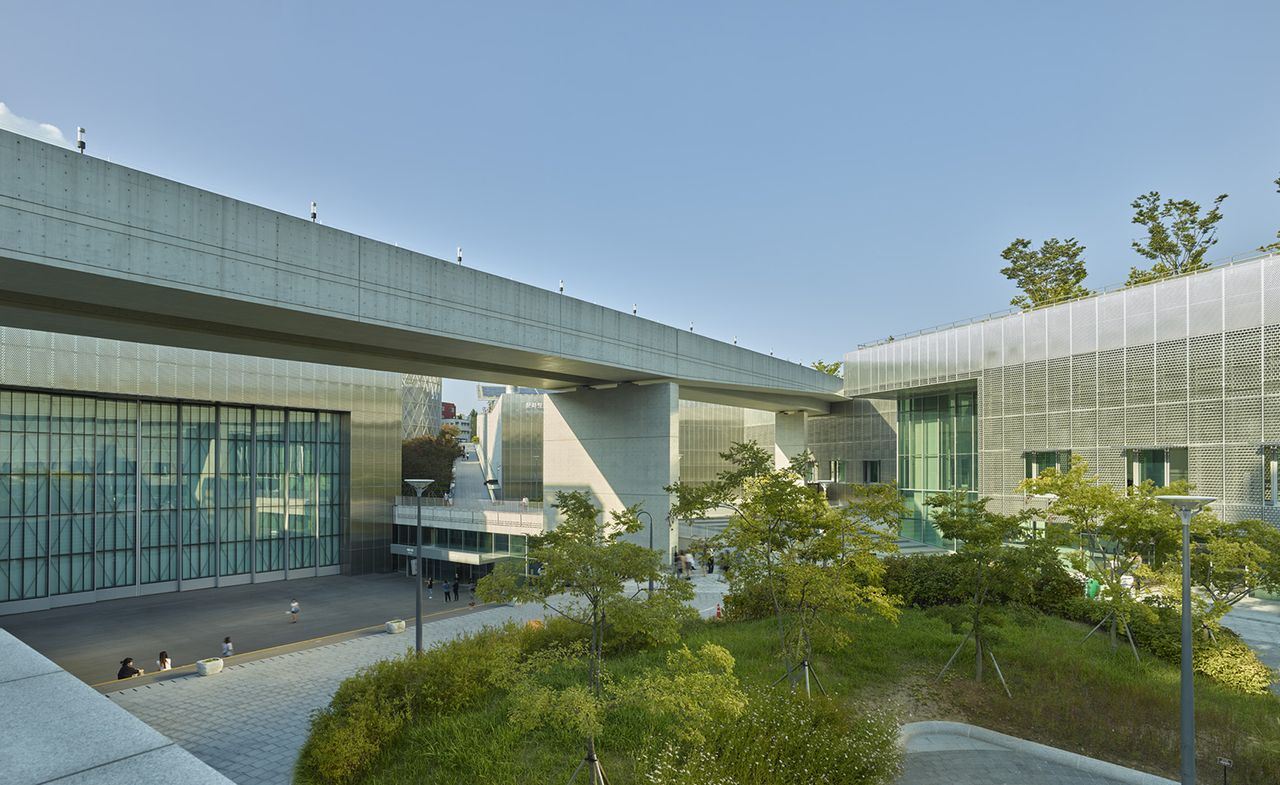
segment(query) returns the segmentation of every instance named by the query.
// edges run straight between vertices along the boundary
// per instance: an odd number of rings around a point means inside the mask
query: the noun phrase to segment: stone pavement
[[[404,635],[371,635],[228,667],[222,674],[205,678],[189,676],[109,693],[111,699],[240,785],[289,785],[294,763],[308,732],[310,712],[326,706],[340,682],[365,665],[400,655],[413,646],[414,636],[411,624]],[[428,622],[424,627],[424,645],[434,645],[486,626],[545,617],[540,605],[494,607]],[[694,578],[694,607],[707,617],[714,614],[716,604],[721,601],[725,587],[718,574]]]
[[[904,725],[900,738],[905,751],[904,770],[896,785],[1177,785],[1170,780],[970,725],[951,722],[920,722]]]

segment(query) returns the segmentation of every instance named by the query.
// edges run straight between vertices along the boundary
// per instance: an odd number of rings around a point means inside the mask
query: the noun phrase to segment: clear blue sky
[[[284,211],[303,214],[312,198],[332,225],[447,258],[462,244],[469,265],[552,289],[562,277],[571,295],[662,321],[793,359],[836,358],[863,341],[1003,308],[1015,291],[999,273],[999,251],[1014,237],[1074,236],[1086,245],[1092,286],[1119,282],[1134,263],[1129,201],[1147,189],[1203,202],[1229,192],[1215,258],[1249,251],[1273,239],[1280,221],[1280,63],[1276,51],[1280,3],[1270,2],[878,3],[484,3],[420,4],[230,3],[4,3],[0,98],[13,115],[58,126],[71,138],[76,124],[89,127],[89,153]],[[450,385],[445,395],[468,407],[470,386]]]

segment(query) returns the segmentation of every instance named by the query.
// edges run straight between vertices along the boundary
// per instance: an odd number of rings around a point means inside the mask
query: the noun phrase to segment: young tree
[[[998,577],[993,567],[1002,561],[1000,557],[1006,543],[1021,540],[1025,533],[1024,526],[1028,518],[1027,514],[1004,515],[988,511],[989,497],[972,498],[969,492],[957,489],[950,492],[929,496],[926,502],[933,512],[933,522],[944,537],[960,541],[956,553],[949,558],[962,559],[965,565],[963,589],[970,599],[967,605],[970,633],[957,649],[957,654],[971,636],[975,643],[975,679],[981,683],[984,670],[983,656],[988,647],[988,628],[995,625],[994,613],[987,602]]]
[[[1237,603],[1258,589],[1274,592],[1280,590],[1280,530],[1262,520],[1222,521],[1211,513],[1202,512],[1193,519],[1193,545],[1191,559],[1191,575],[1193,584],[1208,602],[1204,610],[1203,627],[1211,633],[1218,621]],[[1170,562],[1170,570],[1177,569],[1176,579],[1180,582],[1180,559]]]
[[[1155,498],[1162,493],[1184,494],[1191,490],[1186,483],[1174,483],[1170,488],[1160,489],[1148,481],[1123,493],[1088,473],[1088,463],[1076,456],[1067,472],[1049,469],[1036,478],[1025,480],[1020,487],[1025,493],[1050,497],[1048,512],[1066,520],[1070,537],[1080,545],[1080,551],[1072,557],[1073,566],[1099,582],[1099,599],[1106,611],[1103,621],[1110,621],[1109,636],[1112,648],[1118,647],[1118,631],[1123,630],[1129,635],[1129,622],[1136,613],[1150,613],[1149,609],[1138,600],[1134,587],[1139,580],[1156,582],[1157,570],[1178,554],[1180,547],[1180,522],[1171,508]]]
[[[1280,252],[1280,231],[1276,232],[1277,241],[1260,247],[1259,250],[1266,252]],[[1280,193],[1280,176],[1277,179],[1273,181],[1277,188],[1277,193]]]
[[[1189,200],[1161,200],[1161,194],[1153,191],[1136,198],[1131,206],[1136,211],[1131,222],[1146,228],[1147,240],[1131,242],[1133,249],[1154,263],[1150,269],[1131,268],[1128,286],[1200,270],[1209,265],[1203,261],[1207,250],[1216,243],[1217,225],[1223,217],[1220,207],[1228,194],[1221,194],[1214,200],[1212,208],[1201,217],[1201,205]]]
[[[1090,293],[1082,284],[1087,274],[1082,255],[1085,248],[1073,238],[1062,240],[1051,238],[1043,242],[1039,249],[1032,249],[1030,240],[1016,238],[1000,255],[1009,263],[1000,272],[1015,282],[1023,294],[1013,298],[1010,304],[1027,309],[1070,298],[1084,296]]]
[[[813,459],[807,454],[796,458],[785,468],[774,468],[772,457],[754,442],[734,444],[722,457],[732,464],[715,482],[697,487],[679,483],[668,488],[675,495],[674,517],[702,517],[717,506],[731,509],[734,513],[717,542],[731,551],[731,568],[728,572],[731,596],[747,597],[764,595],[772,608],[787,675],[794,686],[809,678],[815,640],[835,646],[848,640],[841,620],[869,613],[896,619],[897,609],[878,583],[884,567],[875,553],[894,550],[897,530],[905,509],[891,485],[857,490],[849,507],[833,508],[820,488],[808,486],[802,481]]]
[[[819,359],[812,362],[810,366],[819,371],[835,377],[842,377],[843,373],[843,361],[829,362]]]
[[[624,536],[642,531],[638,505],[611,512],[607,524],[587,492],[557,492],[556,503],[563,520],[552,530],[531,540],[527,558],[538,566],[533,574],[525,578],[522,564],[504,562],[478,583],[477,594],[486,602],[537,602],[561,616],[590,630],[587,654],[587,685],[563,696],[587,729],[585,762],[591,762],[591,777],[595,777],[599,766],[595,755],[595,724],[589,718],[598,715],[605,682],[603,667],[606,634],[614,629],[608,622],[614,615],[626,620],[629,630],[638,631],[654,643],[675,643],[681,624],[695,615],[686,603],[693,596],[690,585],[674,579],[662,567],[660,553],[627,541]],[[651,579],[663,589],[649,594],[642,589]]]

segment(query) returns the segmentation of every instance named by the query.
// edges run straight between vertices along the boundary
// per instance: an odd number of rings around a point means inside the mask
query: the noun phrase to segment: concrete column
[[[775,415],[775,432],[774,447],[775,467],[782,468],[790,465],[791,459],[805,450],[807,446],[806,427],[806,414],[802,412],[780,412]]]
[[[588,490],[596,502],[606,513],[640,502],[652,518],[654,549],[668,555],[677,538],[669,532],[667,518],[671,502],[663,487],[678,479],[678,387],[673,383],[642,385],[625,384],[607,389],[545,395],[543,435],[544,455],[544,500],[548,505],[554,502],[556,491]],[[648,547],[651,533],[646,529],[630,539]],[[556,511],[548,509],[548,523]]]

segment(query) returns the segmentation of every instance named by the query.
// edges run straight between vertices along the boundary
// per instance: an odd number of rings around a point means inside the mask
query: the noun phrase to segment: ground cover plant
[[[896,624],[873,616],[850,623],[850,644],[824,654],[820,669],[832,697],[807,700],[808,722],[865,740],[850,756],[871,762],[842,783],[890,781],[897,758],[884,742],[891,723],[937,719],[962,721],[1166,776],[1176,776],[1178,768],[1178,667],[1144,652],[1141,662],[1097,636],[1081,644],[1088,625],[1048,616],[1028,608],[1013,609],[1000,631],[1000,660],[1014,698],[1008,698],[996,683],[973,681],[973,662],[960,661],[940,683],[936,674],[964,634],[934,609],[907,607]],[[410,659],[380,666],[344,684],[331,708],[318,716],[298,765],[296,781],[304,785],[347,783],[365,785],[466,780],[492,783],[565,782],[581,752],[581,739],[548,721],[531,731],[511,724],[512,697],[486,676],[506,667],[517,652],[566,645],[585,638],[566,623],[551,622],[542,630],[514,629],[473,636],[433,650],[417,663]],[[679,707],[650,713],[622,700],[606,710],[597,743],[610,762],[609,779],[615,783],[694,783],[687,761],[714,760],[732,748],[734,760],[747,760],[746,738],[725,739],[718,721],[685,722]],[[1280,782],[1280,700],[1271,694],[1249,695],[1198,677],[1196,686],[1198,739],[1203,779],[1214,782],[1217,756],[1233,758],[1233,782]],[[772,619],[737,622],[695,622],[684,628],[679,646],[637,650],[611,658],[608,678],[622,685],[663,663],[670,652],[716,644],[734,659],[734,676],[748,701],[741,716],[756,718],[765,712],[762,700],[788,700],[788,688],[767,689],[777,676],[779,661]],[[730,769],[720,773],[703,765],[698,782],[768,782]],[[582,677],[580,673],[550,670],[545,677],[566,687]],[[818,742],[791,750],[797,762],[816,749],[843,750]],[[690,742],[679,735],[691,724],[705,734],[706,743]],[[361,767],[335,766],[353,758],[345,751],[353,747],[366,756]],[[762,756],[770,751],[763,740],[751,751]],[[375,718],[395,716],[390,726]],[[747,727],[740,718],[731,727]]]

